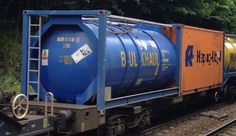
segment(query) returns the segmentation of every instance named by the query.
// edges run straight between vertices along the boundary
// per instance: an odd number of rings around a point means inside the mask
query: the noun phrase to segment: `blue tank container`
[[[112,97],[124,96],[129,94],[133,94],[152,90],[160,88],[164,88],[174,80],[176,61],[176,54],[172,42],[155,27],[155,29],[136,26],[117,24],[107,25],[106,42],[106,81],[105,85],[112,87]],[[97,63],[97,54],[98,24],[92,21],[78,21],[78,25],[67,25],[54,22],[61,22],[55,18],[51,17],[48,23],[42,27],[42,45],[41,68],[41,92],[49,91],[52,92],[57,100],[63,102],[70,102],[82,104],[93,98],[95,94],[95,90]],[[35,76],[30,78],[36,78]]]

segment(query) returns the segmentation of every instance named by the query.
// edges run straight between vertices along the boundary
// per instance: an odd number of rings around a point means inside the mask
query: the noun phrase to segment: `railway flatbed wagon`
[[[127,130],[135,128],[144,128],[150,124],[152,115],[158,107],[156,103],[164,99],[168,101],[162,107],[188,100],[193,96],[212,95],[216,101],[229,95],[234,81],[236,67],[235,63],[236,43],[234,35],[225,35],[224,32],[194,27],[181,24],[164,24],[126,17],[116,16],[105,10],[73,10],[69,11],[27,10],[23,12],[22,62],[22,79],[21,94],[15,97],[11,107],[5,102],[5,94],[2,92],[2,105],[0,120],[7,123],[1,127],[0,134],[25,135],[32,135],[46,133],[71,135],[85,132],[96,129],[110,136],[123,134]],[[2,129],[4,127],[14,130]]]

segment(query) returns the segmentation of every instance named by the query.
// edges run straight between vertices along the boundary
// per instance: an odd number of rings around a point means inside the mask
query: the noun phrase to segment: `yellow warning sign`
[[[49,50],[47,49],[43,49],[42,52],[42,57],[43,59],[47,59],[48,57]]]

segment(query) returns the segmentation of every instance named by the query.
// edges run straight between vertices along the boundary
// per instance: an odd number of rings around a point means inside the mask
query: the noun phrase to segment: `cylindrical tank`
[[[149,91],[160,88],[164,88],[168,85],[173,82],[176,63],[176,54],[172,42],[162,33],[158,31],[157,27],[152,30],[141,27],[128,25],[116,24],[114,25],[107,25],[106,40],[106,81],[105,85],[111,87],[113,99],[115,97],[142,92]],[[94,96],[96,91],[95,89],[97,66],[97,56],[98,24],[92,21],[81,21],[76,25],[51,25],[43,28],[41,68],[41,91],[51,91],[58,101],[66,102],[67,101],[80,103],[82,104],[86,102]]]
[[[224,54],[225,52],[224,61],[224,67],[226,71],[231,72],[236,70],[236,40],[235,40],[232,38],[226,37],[225,39]]]

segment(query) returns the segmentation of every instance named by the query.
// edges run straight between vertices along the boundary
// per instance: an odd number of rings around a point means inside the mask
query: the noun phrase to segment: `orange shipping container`
[[[180,84],[181,94],[184,95],[204,90],[211,88],[215,88],[220,86],[222,82],[223,62],[223,38],[224,34],[220,31],[216,31],[205,29],[187,26],[182,26],[182,34],[181,63],[181,73]]]

